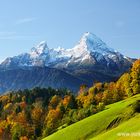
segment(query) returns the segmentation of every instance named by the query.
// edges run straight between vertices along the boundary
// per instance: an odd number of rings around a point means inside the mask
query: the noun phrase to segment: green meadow
[[[134,96],[113,104],[106,106],[105,110],[102,111],[98,113],[80,121],[65,128],[60,130],[53,134],[43,139],[44,140],[90,140],[88,139],[95,140],[131,140],[135,140],[140,139],[139,133],[138,133],[140,129],[140,113],[139,115],[140,107],[140,102],[139,104],[140,99],[140,95],[139,94]]]

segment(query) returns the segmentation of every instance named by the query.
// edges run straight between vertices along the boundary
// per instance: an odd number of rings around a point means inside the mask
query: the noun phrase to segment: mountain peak
[[[32,48],[31,51],[31,53],[29,53],[33,56],[36,56],[41,54],[45,54],[43,53],[47,54],[49,50],[48,46],[47,45],[46,41],[41,41],[37,46]]]
[[[87,41],[88,40],[93,41],[97,41],[104,42],[94,34],[90,32],[85,32],[87,33],[84,33],[81,39],[82,40]]]
[[[76,64],[80,65],[79,66],[86,62],[87,63],[92,65],[96,62],[98,62],[102,61],[108,66],[111,61],[111,63],[113,62],[115,63],[120,60],[126,60],[129,58],[126,58],[118,52],[107,46],[100,38],[93,34],[89,32],[85,32],[87,33],[84,33],[79,42],[77,45],[70,49],[60,48],[62,47],[54,48],[49,48],[47,45],[46,41],[43,41],[39,43],[36,47],[33,47],[29,53],[27,53],[13,57],[9,59],[7,59],[1,64],[5,64],[3,66],[9,65],[14,66],[19,65],[20,67],[23,66],[44,66],[59,67],[63,67],[63,68],[75,65]]]
[[[98,37],[94,34],[90,32],[85,32],[87,33],[84,33],[80,40],[78,45],[76,47],[80,48],[84,48],[90,51],[91,52],[96,52],[100,53],[105,54],[108,52],[114,52],[114,49],[111,48],[107,46],[105,42],[104,42]]]
[[[43,47],[47,45],[47,42],[45,41],[41,41],[37,46],[36,48],[41,47]]]

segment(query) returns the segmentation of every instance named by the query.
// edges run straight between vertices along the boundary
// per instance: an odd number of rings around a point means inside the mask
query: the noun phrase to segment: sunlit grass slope
[[[108,131],[105,133],[98,135],[90,140],[140,140],[140,114],[139,114],[129,120],[121,124],[117,127]]]
[[[118,139],[119,140],[124,139],[124,140],[129,138],[130,140],[130,137],[126,137],[118,136],[120,132],[138,132],[140,129],[140,116],[138,112],[140,112],[138,110],[136,111],[136,103],[140,103],[138,102],[140,99],[140,95],[136,95],[134,96],[122,101],[106,106],[105,110],[100,112],[85,119],[67,127],[61,130],[60,130],[53,134],[45,138],[44,140],[84,140],[88,139],[97,140],[114,140]]]

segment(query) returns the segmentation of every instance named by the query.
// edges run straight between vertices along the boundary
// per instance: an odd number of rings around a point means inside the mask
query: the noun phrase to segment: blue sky
[[[140,58],[140,0],[0,0],[0,62],[7,57],[17,55],[20,53],[29,51],[33,47],[37,45],[41,41],[46,40],[49,47],[55,47],[59,46],[67,48],[73,47],[79,40],[83,33],[88,31],[94,33],[104,41],[111,47],[119,51],[125,55],[131,57]]]

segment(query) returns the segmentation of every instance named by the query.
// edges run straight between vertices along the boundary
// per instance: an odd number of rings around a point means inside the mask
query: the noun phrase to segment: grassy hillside
[[[61,130],[60,130],[44,139],[45,140],[83,140],[88,139],[97,140],[108,139],[106,140],[120,139],[118,140],[124,139],[128,139],[128,137],[118,136],[121,132],[138,132],[139,129],[140,131],[140,124],[139,126],[140,120],[139,109],[139,105],[140,95],[136,95],[134,96],[122,101],[106,106],[106,108],[105,110],[83,120],[65,128]],[[133,137],[129,137],[130,140]],[[135,137],[136,139],[140,137]]]
[[[136,116],[121,124],[117,127],[113,129],[102,134],[98,135],[95,137],[90,140],[118,140],[116,139],[123,140],[139,140],[140,138],[140,115],[136,115]]]
[[[75,97],[69,90],[65,89],[39,88],[20,90],[16,91],[12,91],[4,95],[0,96],[0,138],[7,139],[7,136],[14,140],[20,139],[33,140],[39,140],[47,137],[47,139],[55,140],[75,140],[98,139],[116,139],[118,132],[123,130],[123,128],[128,128],[126,122],[136,120],[140,111],[140,96],[135,94],[140,93],[140,60],[137,60],[133,65],[132,69],[127,73],[123,74],[118,81],[114,82],[106,83],[94,82],[93,86],[88,88],[85,84],[81,85],[78,92]],[[134,131],[139,129],[133,129]]]

